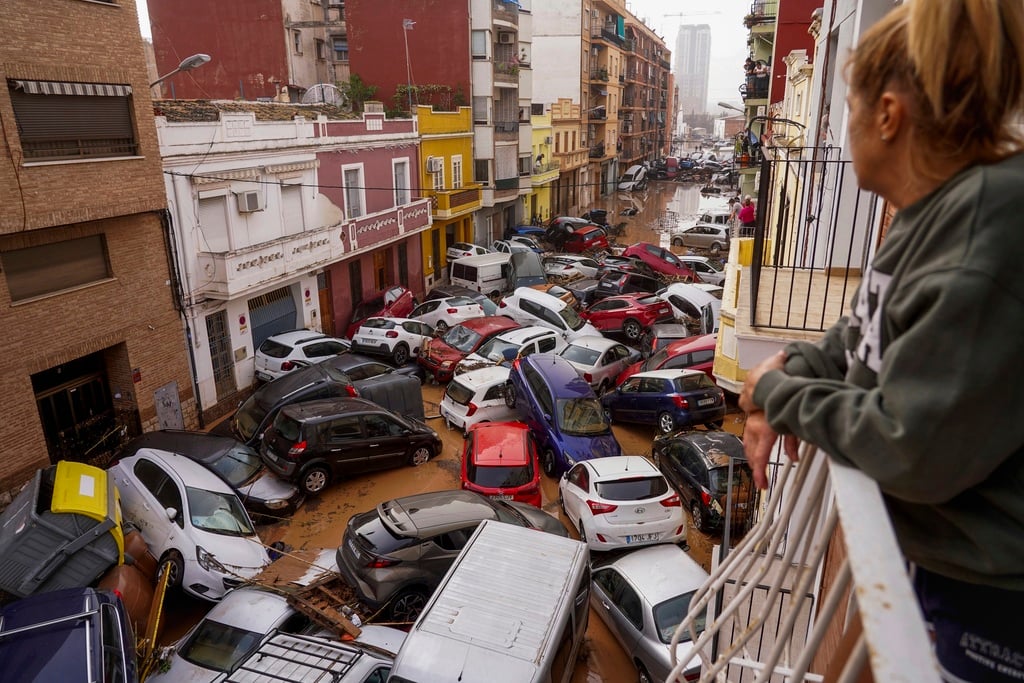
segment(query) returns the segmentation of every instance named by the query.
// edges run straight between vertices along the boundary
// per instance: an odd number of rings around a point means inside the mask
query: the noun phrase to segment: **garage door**
[[[261,344],[270,336],[282,332],[297,329],[297,325],[295,300],[288,286],[248,300],[248,305],[252,331],[254,349],[258,349]]]

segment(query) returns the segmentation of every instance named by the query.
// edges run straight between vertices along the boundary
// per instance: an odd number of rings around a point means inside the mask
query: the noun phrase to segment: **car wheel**
[[[390,617],[392,621],[402,623],[413,623],[422,611],[427,601],[427,596],[422,590],[416,589],[410,589],[402,592],[392,601],[390,609]]]
[[[665,412],[663,412],[658,415],[658,420],[657,422],[659,431],[663,434],[670,434],[676,430],[676,424],[672,414]]]
[[[694,501],[691,506],[691,516],[694,527],[703,532],[707,532],[707,522],[705,516],[702,512],[698,502]]]
[[[682,238],[674,238],[671,242],[673,246],[679,247],[683,247],[684,245]]]
[[[643,332],[642,326],[636,320],[628,319],[623,324],[623,332],[628,339],[632,341],[639,339]]]
[[[541,464],[545,474],[553,479],[557,476],[555,455],[553,448],[549,447],[544,449],[541,455]]]
[[[708,430],[720,430],[724,424],[724,420],[715,420],[713,421],[705,422],[704,425]]]
[[[417,466],[425,464],[432,456],[432,452],[430,448],[426,446],[422,446],[414,450],[410,458],[410,464],[413,466]]]
[[[638,673],[638,683],[654,683],[654,680],[643,664],[639,662],[636,662],[637,669]]]
[[[722,249],[722,244],[715,242],[710,246],[709,251],[711,255],[717,256],[721,253]]]
[[[404,366],[409,359],[410,354],[408,346],[404,343],[401,343],[397,345],[392,354],[392,360],[396,366]]]
[[[184,564],[182,556],[175,550],[169,550],[162,559],[160,565],[160,572],[168,571],[168,588],[177,588],[182,584],[184,569]]]
[[[506,406],[511,409],[516,408],[516,391],[514,385],[509,382],[505,384],[504,391],[503,393]]]
[[[321,465],[317,465],[306,470],[303,474],[300,481],[300,486],[305,493],[309,495],[318,495],[328,484],[330,480],[330,474],[327,468]]]

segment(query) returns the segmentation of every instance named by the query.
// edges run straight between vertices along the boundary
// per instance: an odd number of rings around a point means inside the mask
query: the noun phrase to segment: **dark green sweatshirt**
[[[838,461],[858,468],[879,483],[906,558],[933,572],[970,582],[1024,591],[1024,154],[997,164],[966,169],[926,197],[898,212],[851,304],[851,311],[815,344],[789,344],[784,371],[767,372],[755,388],[754,398],[778,433],[795,435],[818,446]]]

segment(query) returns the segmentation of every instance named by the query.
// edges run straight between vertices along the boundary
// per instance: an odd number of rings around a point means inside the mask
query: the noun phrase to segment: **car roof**
[[[267,633],[295,611],[288,603],[284,596],[271,591],[250,586],[241,586],[231,590],[205,615],[204,619],[262,634]]]
[[[142,448],[151,448],[188,455],[191,459],[206,462],[214,460],[234,448],[249,448],[232,437],[212,434],[204,432],[183,430],[156,430],[144,433],[128,442],[120,453],[123,458],[132,455]]]
[[[707,334],[698,336],[690,337],[673,342],[665,347],[670,356],[694,350],[704,350],[709,347],[714,349],[716,345],[716,334]]]
[[[503,316],[483,316],[459,323],[460,325],[475,332],[480,333],[485,335],[491,333],[519,327],[518,323],[510,319]]]
[[[566,359],[559,355],[547,353],[534,353],[519,359],[515,363],[524,362],[529,364],[543,376],[556,398],[570,398],[591,397],[595,394],[589,384],[581,378],[574,366]]]
[[[618,479],[623,475],[634,474],[638,476],[650,474],[659,474],[659,470],[645,457],[641,455],[623,455],[617,456],[605,457],[582,461],[592,470],[599,480]]]
[[[698,589],[708,578],[708,573],[682,549],[673,544],[660,544],[634,550],[615,559],[609,565],[619,570],[644,597],[646,601],[653,606],[673,597]]]
[[[684,440],[693,445],[696,450],[713,466],[728,466],[727,455],[746,463],[746,456],[741,439],[732,433],[722,431],[693,431],[668,438]]]
[[[686,325],[678,323],[655,323],[650,329],[653,336],[660,337],[671,336],[690,337],[689,330]]]
[[[458,374],[453,378],[452,382],[457,382],[475,391],[484,386],[490,386],[507,381],[509,373],[509,367],[495,365],[478,368]]]
[[[278,333],[270,336],[266,339],[293,346],[300,344],[307,343],[315,340],[327,338],[327,335],[314,331],[305,329]]]
[[[493,506],[485,497],[470,491],[456,489],[452,490],[435,491],[398,498],[378,504],[377,511],[381,518],[404,535],[429,536],[464,527],[469,522],[486,519],[496,519],[497,515]]]
[[[567,346],[575,346],[598,351],[603,351],[615,346],[619,346],[623,345],[620,341],[597,335],[584,335],[568,342]]]
[[[527,287],[517,287],[513,293],[513,296],[523,299],[527,299],[556,311],[560,311],[569,305],[557,297],[544,292]]]
[[[558,335],[555,331],[545,327],[537,325],[529,325],[512,329],[499,333],[496,337],[509,343],[516,344],[523,344],[537,338]]]
[[[675,379],[687,376],[700,375],[706,374],[700,370],[688,369],[683,369],[662,369],[642,372],[632,375],[631,378],[644,377],[649,377],[667,379]]]
[[[315,420],[319,418],[333,417],[343,413],[388,412],[384,408],[366,399],[354,397],[339,397],[337,398],[325,398],[295,403],[286,406],[281,409],[281,413],[286,413],[295,420],[300,421]]]
[[[471,427],[471,432],[475,434],[474,441],[473,461],[480,466],[520,466],[528,464],[530,460],[530,452],[528,447],[529,429],[525,424],[517,422],[479,423]]]
[[[234,495],[234,490],[216,474],[201,464],[185,456],[171,452],[152,448],[142,448],[134,455],[121,461],[125,462],[145,458],[163,464],[166,469],[175,472],[181,480],[191,486],[217,492]]]

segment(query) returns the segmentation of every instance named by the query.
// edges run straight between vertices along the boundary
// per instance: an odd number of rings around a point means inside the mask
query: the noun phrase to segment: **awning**
[[[14,87],[30,94],[58,95],[99,96],[112,96],[125,97],[131,95],[132,89],[131,85],[92,83],[84,83],[28,80],[13,80]]]

